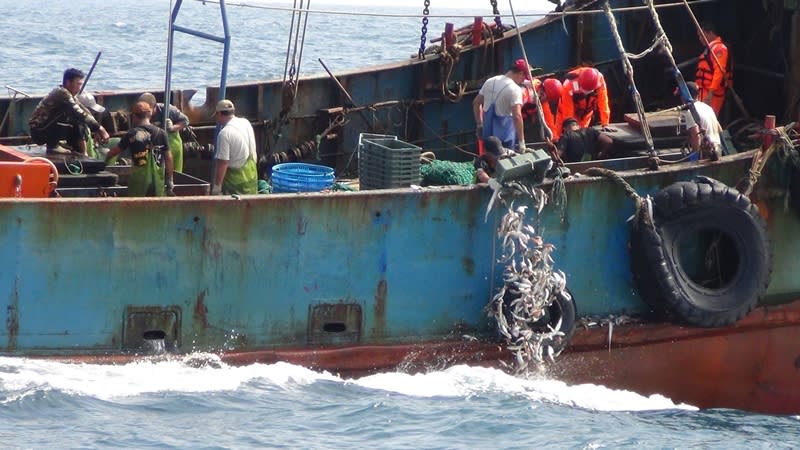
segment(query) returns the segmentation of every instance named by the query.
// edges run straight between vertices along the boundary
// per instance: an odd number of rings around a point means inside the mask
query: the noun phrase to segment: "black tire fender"
[[[634,280],[640,295],[657,314],[675,318],[690,325],[706,327],[725,326],[736,322],[754,308],[765,293],[771,278],[773,259],[765,223],[750,200],[736,190],[712,179],[703,177],[693,181],[677,182],[659,191],[654,197],[653,225],[637,221],[631,234],[631,260]]]
[[[553,301],[547,310],[545,315],[534,325],[545,333],[549,332],[551,328],[560,333],[550,339],[543,341],[543,345],[547,346],[551,346],[556,354],[560,353],[568,346],[575,331],[577,318],[577,308],[574,298],[567,288],[554,295]]]

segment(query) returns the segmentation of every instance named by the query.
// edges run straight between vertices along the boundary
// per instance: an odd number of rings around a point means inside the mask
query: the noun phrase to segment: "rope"
[[[454,66],[459,61],[460,51],[458,47],[454,47],[447,49],[442,46],[440,53],[440,75],[442,96],[450,102],[455,103],[459,102],[466,91],[467,83],[460,81],[455,82],[456,90],[455,92],[449,88],[450,80]]]
[[[741,183],[743,189],[738,189],[744,196],[749,197],[758,181],[767,162],[772,155],[779,151],[792,154],[786,150],[794,148],[793,141],[785,130],[793,128],[793,123],[783,127],[777,128],[773,130],[766,130],[762,131],[762,135],[771,135],[778,138],[769,145],[766,150],[760,149],[753,159],[747,176]]]
[[[419,18],[420,14],[404,14],[360,12],[329,10],[309,10],[305,12],[314,14],[371,17],[400,18]],[[591,15],[602,14],[604,11],[596,10],[582,10],[580,11],[543,12],[519,14],[518,17],[534,17],[538,18],[549,17],[578,16],[587,16]],[[289,12],[296,11],[296,8],[290,8],[286,7],[250,4],[242,2],[236,3],[232,3],[225,1],[226,7],[236,7]],[[429,18],[444,19],[472,19],[476,16],[473,14],[466,15],[462,14],[443,14],[441,15],[428,15]],[[611,9],[614,12],[625,12],[640,11],[648,8],[645,6],[631,6]],[[683,2],[673,2],[655,6],[658,8],[670,8],[684,5]],[[714,3],[720,0],[691,0],[689,4],[695,4]],[[196,2],[206,4],[219,4],[219,0],[193,0]],[[510,18],[511,15],[500,14],[499,17],[504,18]]]
[[[622,187],[628,197],[637,202],[642,198],[629,183],[622,178],[622,177],[612,170],[598,167],[592,167],[584,171],[585,174],[591,176],[597,176],[607,178],[619,186]]]
[[[586,175],[603,177],[608,179],[623,189],[628,197],[634,201],[635,205],[635,212],[632,219],[636,219],[633,223],[635,227],[641,224],[654,228],[653,209],[653,203],[650,196],[643,197],[639,195],[631,185],[615,172],[608,169],[597,167],[593,167],[588,169],[584,172]]]
[[[606,15],[611,27],[612,34],[621,56],[624,71],[628,79],[634,102],[641,125],[641,128],[646,141],[651,158],[656,161],[657,155],[654,147],[654,143],[645,113],[640,94],[636,87],[633,68],[627,55],[618,30],[616,20],[607,1],[603,4]]]

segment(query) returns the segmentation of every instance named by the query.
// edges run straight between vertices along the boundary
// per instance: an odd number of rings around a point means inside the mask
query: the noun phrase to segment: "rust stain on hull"
[[[388,289],[386,280],[380,280],[376,288],[374,308],[374,316],[375,324],[373,330],[374,337],[383,337],[386,329],[386,306]]]
[[[207,290],[202,290],[198,295],[194,307],[193,315],[193,319],[194,324],[199,325],[202,330],[208,329],[208,309],[205,303],[205,298],[207,294]]]
[[[17,343],[17,338],[19,331],[18,302],[19,300],[19,279],[16,278],[13,292],[11,294],[7,308],[7,316],[6,323],[8,339],[6,348],[10,351],[16,349]]]

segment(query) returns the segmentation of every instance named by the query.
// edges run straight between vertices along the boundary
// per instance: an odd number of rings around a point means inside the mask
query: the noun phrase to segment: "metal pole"
[[[101,57],[102,51],[99,51],[97,54],[91,67],[85,78],[84,83],[81,88],[79,92],[79,94],[83,92],[97,64],[100,57]]]
[[[220,99],[226,98],[226,91],[227,73],[230,49],[231,34],[230,34],[226,11],[225,0],[220,0],[220,10],[223,24],[224,38],[223,60],[221,72],[220,86],[219,90]]]
[[[172,65],[173,57],[174,23],[182,4],[182,0],[178,0],[173,9],[173,2],[170,0],[170,14],[168,26],[167,54],[165,82],[164,99],[164,107],[162,123],[166,131],[167,121],[169,118],[169,105],[170,105]]]

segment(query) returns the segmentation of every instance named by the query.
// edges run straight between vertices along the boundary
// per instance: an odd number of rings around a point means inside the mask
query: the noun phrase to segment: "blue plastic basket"
[[[273,166],[271,179],[273,192],[278,193],[305,192],[314,192],[323,190],[331,187],[335,180],[334,170],[326,166],[303,163],[284,163]]]

